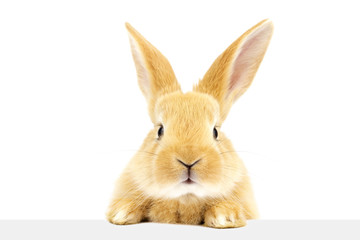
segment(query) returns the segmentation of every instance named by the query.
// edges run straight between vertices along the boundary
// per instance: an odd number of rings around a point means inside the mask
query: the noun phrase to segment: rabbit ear
[[[181,88],[177,81],[172,68],[167,59],[159,51],[128,23],[126,25],[129,35],[132,53],[138,77],[138,83],[149,105],[149,110],[152,120],[154,120],[153,115],[154,106],[157,99],[162,95],[176,91],[181,91]]]
[[[248,89],[263,58],[270,40],[273,30],[272,22],[268,20],[264,20],[259,23],[250,29],[234,42],[217,58],[198,85],[194,87],[194,90],[212,95],[220,104],[222,122],[226,117],[232,104],[236,100]]]

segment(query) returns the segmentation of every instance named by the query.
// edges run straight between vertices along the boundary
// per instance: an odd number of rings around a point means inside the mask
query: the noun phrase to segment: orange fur
[[[146,220],[155,222],[193,224],[202,224],[206,226],[218,228],[239,227],[246,225],[246,220],[257,218],[258,214],[250,182],[245,166],[236,153],[229,139],[220,131],[220,127],[233,103],[249,86],[264,55],[272,33],[272,24],[265,20],[253,27],[231,45],[214,63],[204,77],[191,93],[182,93],[171,66],[163,55],[128,24],[126,26],[129,32],[131,45],[140,87],[148,102],[150,116],[155,126],[148,134],[139,150],[131,160],[117,181],[113,198],[107,212],[107,219],[114,224],[131,224]],[[164,134],[158,138],[159,125],[163,126]],[[214,138],[214,128],[218,129],[218,139]],[[185,165],[194,164],[189,172]],[[191,178],[191,184],[184,181]]]

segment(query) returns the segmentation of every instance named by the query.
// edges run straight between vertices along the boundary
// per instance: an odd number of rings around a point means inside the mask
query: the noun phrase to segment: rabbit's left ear
[[[172,68],[169,62],[159,51],[128,23],[125,24],[128,31],[132,53],[137,73],[139,86],[148,103],[149,114],[153,122],[155,121],[154,114],[154,108],[157,99],[163,95],[176,91],[181,91],[181,88],[176,78]]]
[[[236,100],[248,89],[264,56],[271,37],[272,36],[273,28],[272,22],[268,20],[264,20],[250,29],[234,42],[217,58],[198,85],[194,87],[194,90],[212,95],[220,104],[221,121],[225,120],[232,104]]]

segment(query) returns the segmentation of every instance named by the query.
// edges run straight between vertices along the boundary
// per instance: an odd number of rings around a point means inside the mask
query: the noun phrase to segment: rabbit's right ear
[[[169,62],[159,51],[128,23],[125,24],[129,34],[132,53],[137,73],[139,86],[148,103],[150,116],[153,122],[155,122],[154,113],[154,109],[156,101],[160,96],[176,91],[181,91],[181,88],[176,78],[172,68]]]
[[[219,103],[220,109],[221,121],[225,120],[231,106],[248,88],[251,84],[257,70],[263,58],[273,32],[273,25],[271,21],[267,20],[264,20],[259,23],[250,29],[234,42],[217,58],[198,85],[194,87],[194,90],[212,95]]]

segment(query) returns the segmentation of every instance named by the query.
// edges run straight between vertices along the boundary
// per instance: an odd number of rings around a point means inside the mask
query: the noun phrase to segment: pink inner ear
[[[251,51],[253,46],[256,41],[256,36],[253,40],[252,38],[251,41],[247,41],[239,50],[238,56],[236,58],[233,64],[231,77],[230,78],[230,83],[229,90],[231,91],[243,82],[242,76],[246,75],[246,71],[248,71],[251,64],[251,59],[247,59],[252,55]]]
[[[135,62],[135,66],[137,71],[138,77],[138,82],[140,87],[143,92],[143,93],[147,99],[150,99],[151,92],[150,83],[150,78],[147,70],[145,66],[145,63],[142,56],[141,55],[139,48],[132,36],[129,36],[130,40],[130,44],[132,49],[132,54]]]
[[[235,94],[234,97],[236,99],[245,92],[250,85],[257,69],[267,48],[268,42],[272,32],[272,28],[268,28],[264,27],[266,28],[259,29],[246,38],[239,49],[236,57],[233,63],[231,70],[231,75],[229,81],[228,93],[227,96]]]

